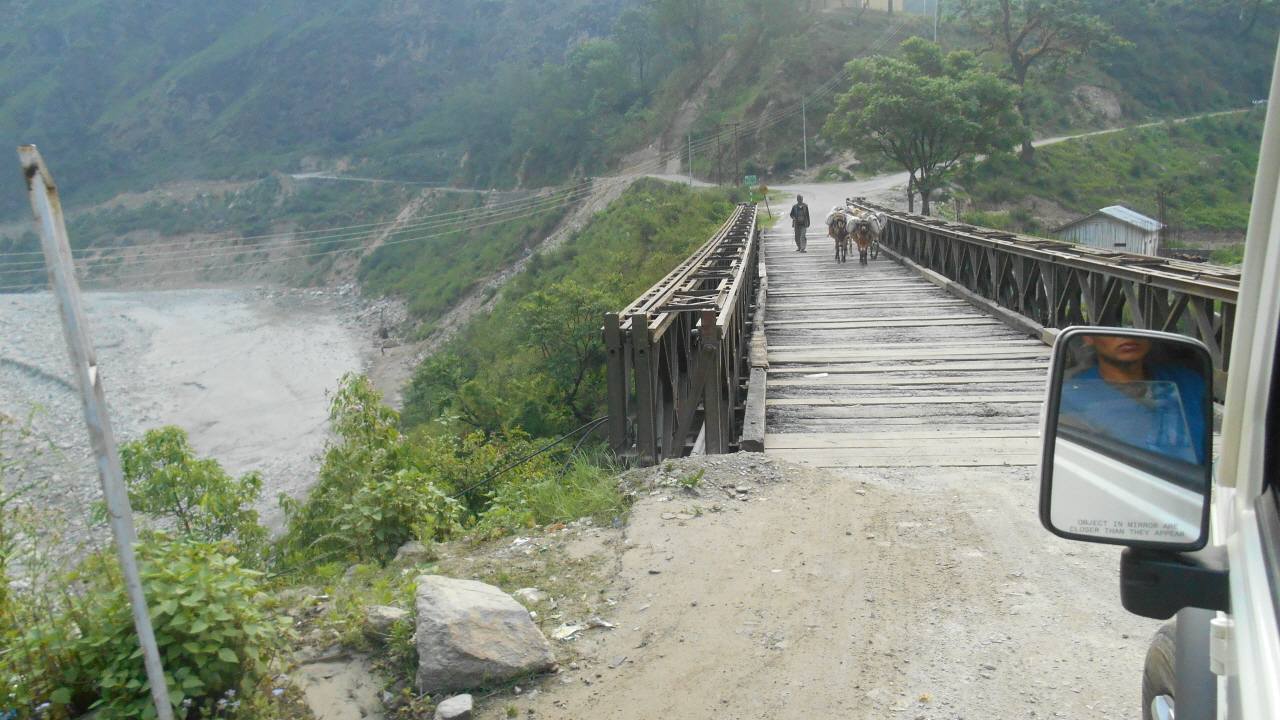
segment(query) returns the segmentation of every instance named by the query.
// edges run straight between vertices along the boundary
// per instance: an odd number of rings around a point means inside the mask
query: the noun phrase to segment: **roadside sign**
[[[752,185],[756,184],[757,180],[757,175],[747,175],[745,178],[745,185]]]

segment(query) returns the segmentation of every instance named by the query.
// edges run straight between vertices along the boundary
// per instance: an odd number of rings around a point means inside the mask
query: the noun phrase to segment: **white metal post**
[[[89,339],[87,323],[56,186],[35,145],[25,145],[18,150],[40,236],[51,285],[57,298],[65,336],[76,379],[80,388],[85,417],[103,491],[109,521],[128,595],[158,720],[173,720],[172,707],[137,565],[135,553],[137,535],[106,403],[105,393],[94,349]]]
[[[802,130],[804,154],[804,169],[807,173],[808,168],[807,157],[807,126],[806,99],[802,97]]]
[[[687,133],[687,169],[688,179],[690,187],[693,187],[692,166],[692,153],[691,134]]]

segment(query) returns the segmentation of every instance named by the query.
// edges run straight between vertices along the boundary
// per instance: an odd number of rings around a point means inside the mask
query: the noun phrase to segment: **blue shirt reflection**
[[[1201,409],[1205,399],[1205,385],[1200,375],[1183,366],[1164,364],[1147,365],[1148,382],[1129,383],[1123,388],[1103,380],[1095,366],[1064,382],[1059,411],[1064,420],[1078,427],[1142,448],[1199,465],[1205,464],[1205,420]]]

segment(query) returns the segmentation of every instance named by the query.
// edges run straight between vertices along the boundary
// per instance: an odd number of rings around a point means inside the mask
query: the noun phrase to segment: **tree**
[[[675,54],[701,61],[706,50],[719,36],[719,31],[725,20],[724,0],[648,0],[654,24]]]
[[[530,344],[537,351],[539,358],[538,369],[556,395],[559,404],[569,410],[578,422],[586,423],[595,409],[593,401],[601,393],[595,392],[602,383],[606,356],[599,328],[603,316],[611,307],[604,293],[598,290],[583,287],[570,280],[555,285],[548,290],[533,293],[518,306],[521,322],[528,332]]]
[[[1038,65],[1060,69],[1077,61],[1088,53],[1114,47],[1125,43],[1113,31],[1112,27],[1088,11],[1084,0],[959,0],[958,13],[975,33],[986,41],[985,51],[996,51],[1009,62],[1008,77],[1023,90],[1031,70]],[[1024,122],[1031,126],[1025,93],[1019,98],[1017,106]],[[1022,158],[1029,161],[1035,153],[1029,135],[1022,143]]]
[[[626,55],[631,64],[636,68],[638,81],[642,83],[646,80],[646,73],[652,60],[661,50],[652,19],[649,13],[637,8],[630,8],[622,13],[615,24],[612,33],[614,39]]]
[[[854,81],[848,93],[838,96],[836,108],[829,116],[822,132],[834,141],[864,152],[880,151],[898,163],[910,174],[910,184],[920,196],[922,213],[929,214],[931,195],[946,183],[948,176],[963,162],[977,155],[1005,152],[1027,137],[1027,131],[1016,110],[1018,91],[1013,85],[979,68],[971,52],[944,53],[936,44],[914,37],[903,43],[904,60],[879,56],[851,62],[848,66]]]
[[[231,539],[250,560],[255,560],[267,531],[258,523],[258,513],[251,508],[261,493],[262,481],[258,473],[252,471],[234,480],[213,458],[197,458],[185,431],[175,425],[162,428],[147,430],[141,440],[123,444],[120,448],[121,463],[132,509],[172,522],[174,531],[193,541],[213,543]]]

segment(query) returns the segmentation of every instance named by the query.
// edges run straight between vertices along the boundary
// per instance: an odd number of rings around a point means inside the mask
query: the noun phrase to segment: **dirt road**
[[[481,717],[502,718],[508,705],[552,719],[659,718],[1104,718],[1139,717],[1141,662],[1157,623],[1127,614],[1118,604],[1118,550],[1061,541],[1042,530],[1035,519],[1033,469],[931,471],[882,469],[830,474],[752,454],[678,461],[677,468],[707,467],[701,497],[665,487],[634,506],[615,583],[601,593],[618,601],[612,613],[617,630],[584,632],[581,640],[562,644],[578,653],[577,665],[541,682],[539,695],[490,699]],[[747,501],[729,500],[720,486],[748,486]]]

